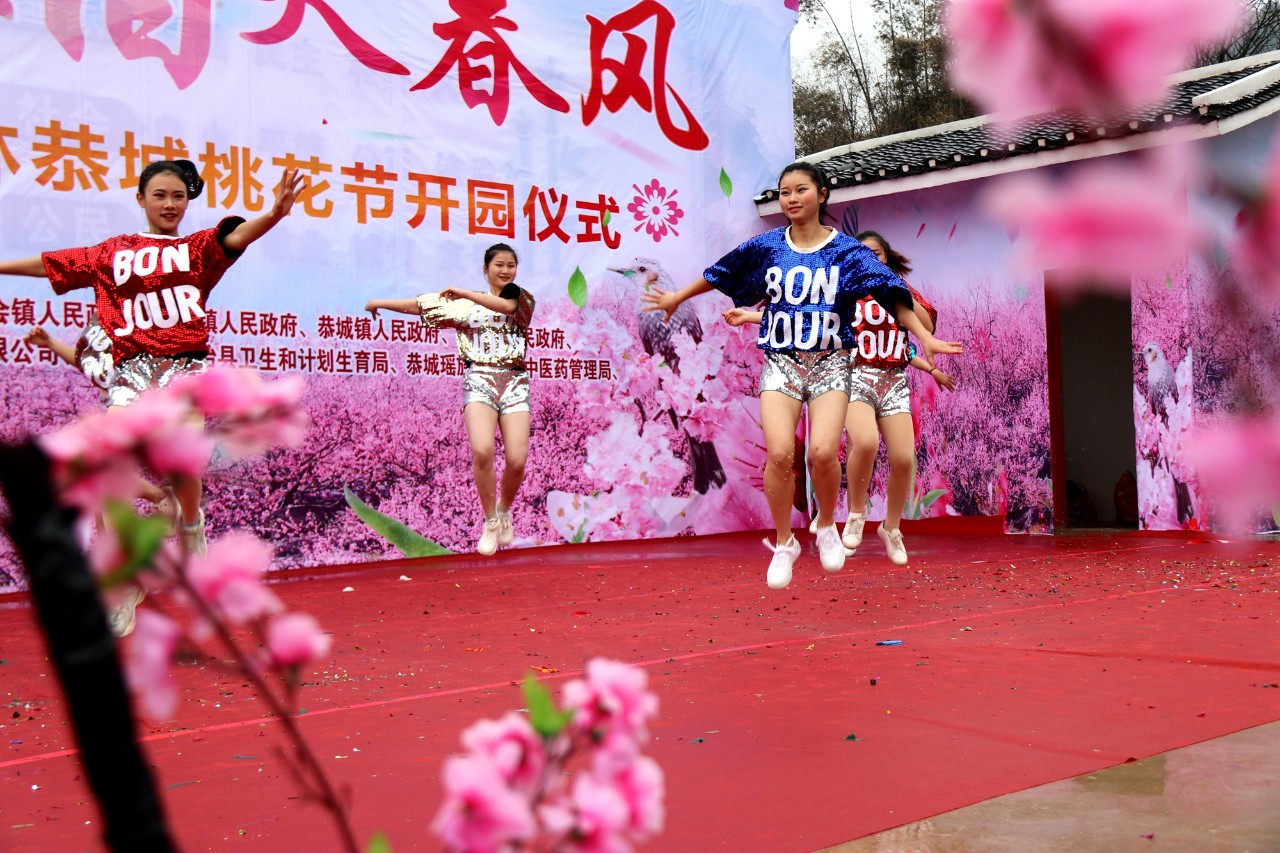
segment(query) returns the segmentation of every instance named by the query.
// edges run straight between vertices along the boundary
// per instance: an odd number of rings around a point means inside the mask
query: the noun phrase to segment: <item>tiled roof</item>
[[[1172,127],[1209,124],[1248,112],[1280,96],[1280,74],[1259,74],[1260,82],[1243,83],[1243,97],[1233,90],[1219,91],[1260,72],[1280,72],[1280,55],[1270,53],[1251,66],[1241,62],[1207,68],[1185,74],[1173,86],[1170,96],[1163,103],[1102,125],[1078,115],[1054,114],[1032,117],[1007,126],[983,117],[857,144],[803,158],[821,165],[835,190],[967,167],[1054,149],[1062,149],[1107,139],[1120,139]],[[770,188],[754,199],[760,205],[776,200],[776,190]]]

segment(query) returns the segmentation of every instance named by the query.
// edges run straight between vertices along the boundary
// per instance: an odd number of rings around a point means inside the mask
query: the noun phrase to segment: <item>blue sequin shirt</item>
[[[858,301],[870,293],[892,313],[900,303],[911,307],[912,299],[903,281],[879,261],[872,251],[850,236],[833,229],[826,240],[818,246],[802,249],[791,243],[788,227],[780,227],[751,238],[704,271],[703,276],[713,287],[729,296],[738,308],[764,304],[758,344],[762,349],[781,351],[812,351],[850,349],[855,345],[854,334],[849,322]]]

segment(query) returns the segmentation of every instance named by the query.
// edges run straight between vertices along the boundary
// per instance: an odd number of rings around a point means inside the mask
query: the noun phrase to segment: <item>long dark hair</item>
[[[497,243],[490,246],[486,251],[484,257],[484,268],[487,269],[494,257],[498,254],[504,252],[510,253],[518,266],[519,262],[517,253],[510,245],[503,243]]]
[[[138,187],[138,194],[145,194],[146,188],[151,179],[157,175],[163,173],[173,174],[181,180],[186,187],[188,200],[193,200],[199,197],[203,189],[204,182],[194,164],[189,160],[154,161],[144,168],[139,178]]]
[[[887,240],[880,234],[873,230],[866,230],[857,234],[856,238],[859,242],[863,242],[867,239],[876,239],[884,249],[886,257],[886,266],[900,277],[904,277],[913,270],[909,259],[893,249]]]
[[[779,187],[785,175],[795,172],[802,172],[812,179],[820,195],[819,210],[819,222],[830,218],[827,207],[830,192],[825,173],[818,165],[804,161],[796,161],[785,167],[779,175],[778,181]],[[824,192],[827,197],[820,197]]]

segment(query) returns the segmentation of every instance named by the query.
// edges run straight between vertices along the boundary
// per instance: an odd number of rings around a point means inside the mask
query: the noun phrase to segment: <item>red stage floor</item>
[[[425,829],[440,801],[439,767],[469,722],[521,706],[516,682],[531,665],[555,668],[550,684],[577,674],[587,656],[605,655],[645,665],[663,704],[651,751],[667,773],[668,827],[647,850],[809,851],[1013,791],[1094,770],[1280,719],[1280,588],[1280,542],[1230,542],[1155,535],[985,536],[909,533],[913,564],[900,570],[885,560],[874,537],[839,575],[825,577],[809,549],[789,590],[773,592],[762,583],[767,554],[752,535],[542,549],[489,558],[470,556],[291,574],[276,589],[291,607],[314,613],[334,635],[334,653],[303,690],[304,726],[336,778],[353,792],[355,821],[363,837],[384,829],[396,851],[440,849]],[[300,800],[275,755],[276,733],[247,688],[212,665],[183,668],[179,719],[144,731],[171,819],[184,850],[332,850],[327,819]],[[0,743],[0,849],[19,851],[99,850],[98,827],[26,601],[0,598],[0,684],[6,703]]]

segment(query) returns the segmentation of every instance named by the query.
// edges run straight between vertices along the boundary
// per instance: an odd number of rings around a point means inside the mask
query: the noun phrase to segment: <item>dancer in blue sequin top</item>
[[[779,199],[789,225],[752,238],[707,269],[702,277],[677,292],[655,289],[643,296],[647,310],[663,310],[668,318],[683,301],[714,289],[725,293],[740,307],[763,304],[764,315],[759,342],[766,355],[761,381],[760,408],[768,457],[764,474],[764,490],[776,525],[776,545],[764,544],[774,552],[765,577],[771,589],[786,588],[801,549],[791,530],[796,485],[795,438],[802,406],[808,403],[810,426],[808,461],[819,509],[817,544],[823,568],[831,573],[843,567],[845,553],[832,515],[840,486],[839,441],[848,404],[849,360],[853,340],[849,322],[858,299],[872,294],[920,341],[926,360],[939,353],[960,353],[959,344],[939,342],[924,328],[912,308],[912,300],[903,283],[866,248],[853,239],[822,223],[829,193],[820,167],[799,161],[784,168],[779,178]]]

